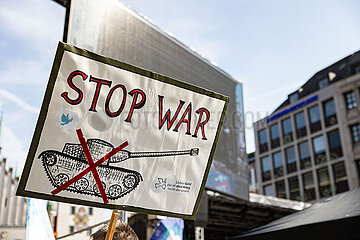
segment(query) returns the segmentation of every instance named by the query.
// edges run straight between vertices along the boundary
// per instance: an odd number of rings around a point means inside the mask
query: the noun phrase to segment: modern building
[[[249,175],[248,173],[249,191],[251,193],[258,193],[258,187],[259,189],[257,178],[256,167],[255,156],[255,152],[252,152],[247,154],[248,158],[248,163]]]
[[[296,91],[289,94],[287,99],[269,116],[254,123],[255,138],[256,142],[255,164],[258,186],[258,192],[262,194],[295,200],[314,201],[359,187],[360,144],[360,51],[359,51],[318,72]]]
[[[214,62],[209,60],[202,54],[181,42],[170,33],[165,31],[155,24],[148,18],[135,11],[125,4],[117,0],[96,1],[86,0],[71,1],[70,5],[66,5],[67,1],[59,1],[60,4],[67,6],[67,16],[65,30],[65,41],[70,44],[93,51],[100,54],[176,79],[229,96],[230,100],[227,110],[227,117],[222,129],[208,179],[207,186],[214,188],[244,199],[248,199],[247,164],[246,157],[243,112],[242,84],[222,69]]]
[[[18,240],[26,238],[26,231],[27,207],[27,200],[23,197],[14,196],[15,194],[19,180],[19,177],[14,178],[12,168],[6,170],[6,160],[4,157],[3,161],[0,161],[0,240]]]

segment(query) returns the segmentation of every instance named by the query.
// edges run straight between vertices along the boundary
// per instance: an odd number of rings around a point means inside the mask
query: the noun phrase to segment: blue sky
[[[161,28],[174,34],[177,39],[200,52],[244,84],[244,100],[247,135],[247,152],[255,150],[254,139],[251,127],[253,122],[273,111],[290,93],[298,88],[319,70],[360,49],[360,29],[357,25],[360,21],[360,1],[352,0],[325,1],[317,0],[310,1],[226,0],[222,1],[206,0],[191,1],[159,0],[125,0],[125,2],[135,10],[148,17]],[[65,9],[51,0],[1,0],[0,19],[0,109],[4,114],[2,137],[3,150],[1,156],[8,158],[8,166],[16,168],[19,175],[24,163],[35,126],[58,41],[62,39]]]

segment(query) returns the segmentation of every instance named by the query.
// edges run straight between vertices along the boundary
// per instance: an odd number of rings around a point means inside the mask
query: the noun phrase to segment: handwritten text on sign
[[[123,112],[127,99],[127,93],[132,97],[130,107],[125,122],[131,123],[133,114],[136,109],[141,109],[146,103],[146,93],[141,89],[133,89],[128,92],[126,86],[122,84],[118,84],[112,87],[112,81],[98,78],[87,74],[80,70],[76,70],[69,74],[67,81],[69,87],[77,93],[77,98],[70,98],[69,93],[66,91],[61,94],[61,96],[68,104],[75,105],[81,104],[84,97],[92,97],[91,104],[88,111],[97,112],[97,103],[103,87],[108,89],[105,105],[105,112],[109,118],[113,118],[117,117]],[[205,126],[208,122],[210,118],[210,111],[203,107],[198,108],[195,113],[199,115],[193,134],[191,135],[191,118],[193,113],[192,106],[192,102],[188,103],[187,107],[182,111],[183,106],[185,105],[185,101],[179,99],[179,104],[173,116],[171,116],[171,111],[169,108],[164,115],[164,96],[158,95],[159,111],[158,126],[160,131],[165,123],[168,131],[174,126],[173,131],[177,132],[181,124],[186,124],[186,128],[187,130],[185,134],[190,135],[196,138],[200,128],[202,133],[202,139],[207,140],[205,133]],[[85,96],[82,90],[75,85],[74,78],[79,78],[84,81],[88,81],[89,84],[95,84],[95,91],[92,96]],[[114,94],[122,94],[122,100],[119,107],[116,111],[110,109],[110,102]],[[177,120],[180,113],[182,113],[181,119]]]

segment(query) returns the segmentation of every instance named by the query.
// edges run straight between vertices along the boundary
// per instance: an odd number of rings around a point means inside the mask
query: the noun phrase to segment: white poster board
[[[203,192],[228,102],[227,97],[154,73],[65,44],[60,42],[33,139],[18,189],[17,195],[26,196],[113,209],[119,209],[194,219]]]

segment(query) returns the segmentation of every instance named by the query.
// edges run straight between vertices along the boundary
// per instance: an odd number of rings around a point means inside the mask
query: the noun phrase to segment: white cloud
[[[273,96],[278,96],[279,94],[285,98],[286,98],[288,93],[292,92],[295,89],[293,88],[299,87],[300,84],[298,83],[294,83],[296,84],[287,85],[281,88],[275,88],[275,89],[264,94],[259,94],[252,96],[254,97],[249,97],[245,100],[250,101],[256,101],[260,99],[268,99]]]
[[[0,98],[10,101],[14,103],[23,109],[30,112],[38,114],[39,112],[39,108],[34,107],[27,103],[19,97],[12,93],[6,90],[2,89],[0,89]]]
[[[3,84],[16,86],[20,85],[21,86],[35,86],[44,85],[48,81],[48,77],[50,70],[50,65],[47,61],[39,60],[26,60],[20,59],[22,60],[12,60],[10,65],[9,63],[5,68],[4,66],[0,68],[0,83]]]
[[[53,44],[54,36],[58,36],[58,40],[62,40],[63,25],[58,22],[64,23],[65,9],[56,3],[51,1],[46,1],[46,2],[39,0],[25,0],[27,1],[19,0],[15,1],[9,0],[2,0],[0,11],[0,30],[5,34],[17,37],[26,42],[31,44],[33,48],[43,52],[44,51],[49,51],[48,44]]]
[[[7,158],[7,167],[13,167],[15,172],[16,169],[17,171],[17,175],[20,175],[24,165],[27,154],[27,150],[22,141],[13,133],[11,129],[6,126],[8,125],[3,124],[2,127],[2,149],[1,156],[5,158]]]

